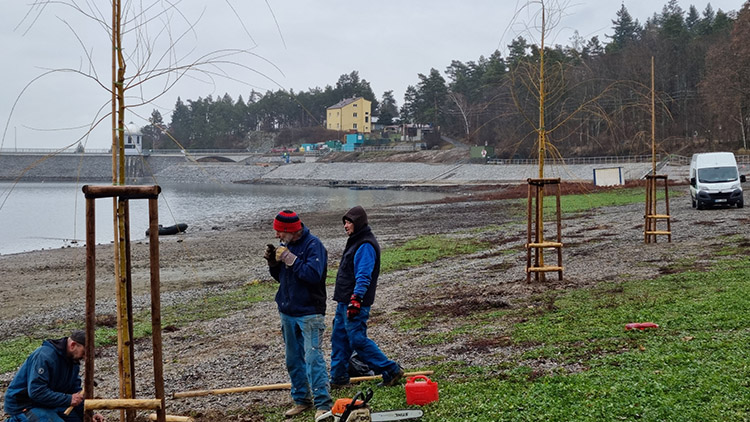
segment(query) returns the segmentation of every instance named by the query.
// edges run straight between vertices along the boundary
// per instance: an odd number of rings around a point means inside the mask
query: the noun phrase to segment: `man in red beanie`
[[[316,417],[330,410],[332,406],[329,390],[327,366],[321,349],[322,339],[325,328],[324,316],[326,307],[327,250],[318,238],[303,225],[295,211],[285,210],[278,213],[273,222],[273,227],[280,242],[280,246],[267,245],[264,257],[268,262],[271,276],[280,283],[275,299],[280,315],[282,330],[286,351],[286,365],[292,383],[291,394],[295,405],[285,413],[286,418],[295,416],[313,407],[317,408]]]

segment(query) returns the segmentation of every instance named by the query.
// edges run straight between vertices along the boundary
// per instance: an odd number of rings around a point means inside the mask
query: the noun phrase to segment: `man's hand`
[[[281,246],[276,249],[275,257],[277,261],[284,262],[288,266],[292,266],[296,260],[297,256],[290,252],[286,246]]]
[[[97,413],[93,415],[93,418],[94,422],[104,422],[105,420],[104,416],[98,413]]]
[[[70,406],[74,407],[79,405],[79,404],[83,402],[84,398],[82,392],[78,392],[80,393],[76,393],[72,394],[71,402]]]
[[[264,255],[264,257],[267,261],[269,266],[274,267],[278,265],[279,263],[277,259],[276,258],[276,251],[277,251],[275,246],[271,244],[267,244],[266,249]]]
[[[350,297],[350,302],[347,307],[347,319],[350,320],[354,319],[360,312],[361,308],[361,298],[354,294]]]

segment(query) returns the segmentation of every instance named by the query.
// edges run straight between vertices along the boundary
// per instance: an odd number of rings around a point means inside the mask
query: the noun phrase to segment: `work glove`
[[[276,248],[275,246],[271,244],[267,244],[264,255],[264,257],[268,262],[269,267],[274,267],[278,265],[279,263],[276,258]]]
[[[297,256],[290,252],[286,246],[281,246],[276,249],[275,257],[277,261],[284,262],[288,266],[292,266],[296,260]]]
[[[347,319],[350,320],[354,319],[360,312],[361,308],[361,299],[357,294],[352,294],[351,299],[350,297],[350,302],[347,307]]]

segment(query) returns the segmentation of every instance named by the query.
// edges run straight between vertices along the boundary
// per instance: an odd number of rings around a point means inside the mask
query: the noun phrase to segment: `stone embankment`
[[[434,164],[416,163],[370,162],[366,163],[309,163],[248,165],[217,163],[181,163],[173,165],[155,174],[157,181],[190,183],[235,182],[281,184],[296,183],[322,185],[391,185],[430,186],[519,183],[538,176],[538,167],[533,165]],[[649,163],[628,163],[624,164],[549,165],[545,167],[545,178],[560,178],[564,181],[577,182],[592,182],[594,169],[621,167],[624,181],[641,179],[652,168]],[[658,173],[667,174],[671,180],[683,180],[687,178],[687,166],[667,166]]]
[[[127,157],[127,176],[130,183],[139,183],[139,179],[151,184],[152,174],[158,183],[246,183],[336,185],[367,186],[371,185],[426,186],[520,183],[539,176],[537,164],[499,164],[495,165],[452,163],[398,162],[310,162],[283,164],[276,162],[254,162],[246,161],[234,163],[204,162],[189,161],[183,156],[161,156],[153,155],[148,157]],[[111,181],[111,157],[105,154],[95,155],[62,154],[53,156],[14,155],[0,154],[0,180],[41,181]],[[595,169],[619,168],[624,181],[641,179],[651,168],[651,163],[603,163],[599,164],[571,164],[565,165],[549,164],[545,166],[544,178],[557,178],[571,182],[592,182]],[[687,166],[665,166],[658,174],[667,174],[671,180],[684,181],[687,177]]]

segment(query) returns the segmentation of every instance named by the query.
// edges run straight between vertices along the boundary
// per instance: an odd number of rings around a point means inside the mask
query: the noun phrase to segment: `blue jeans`
[[[347,303],[339,302],[337,306],[333,324],[332,336],[331,367],[331,382],[335,384],[347,384],[349,380],[348,365],[353,351],[357,352],[358,358],[368,365],[376,374],[381,374],[385,382],[389,381],[400,371],[400,365],[394,361],[388,359],[375,342],[367,337],[367,322],[369,318],[370,307],[361,307],[360,313],[351,320],[347,319]]]
[[[47,409],[49,408],[31,408],[31,409],[21,414],[9,417],[6,422],[81,422],[83,417],[75,410],[68,415],[64,415],[64,411],[68,408]]]
[[[319,314],[295,317],[280,313],[281,325],[286,351],[286,365],[291,381],[291,394],[295,404],[314,404],[317,410],[331,410],[332,402],[329,392],[328,376],[326,363],[320,346],[325,326],[324,316]]]

